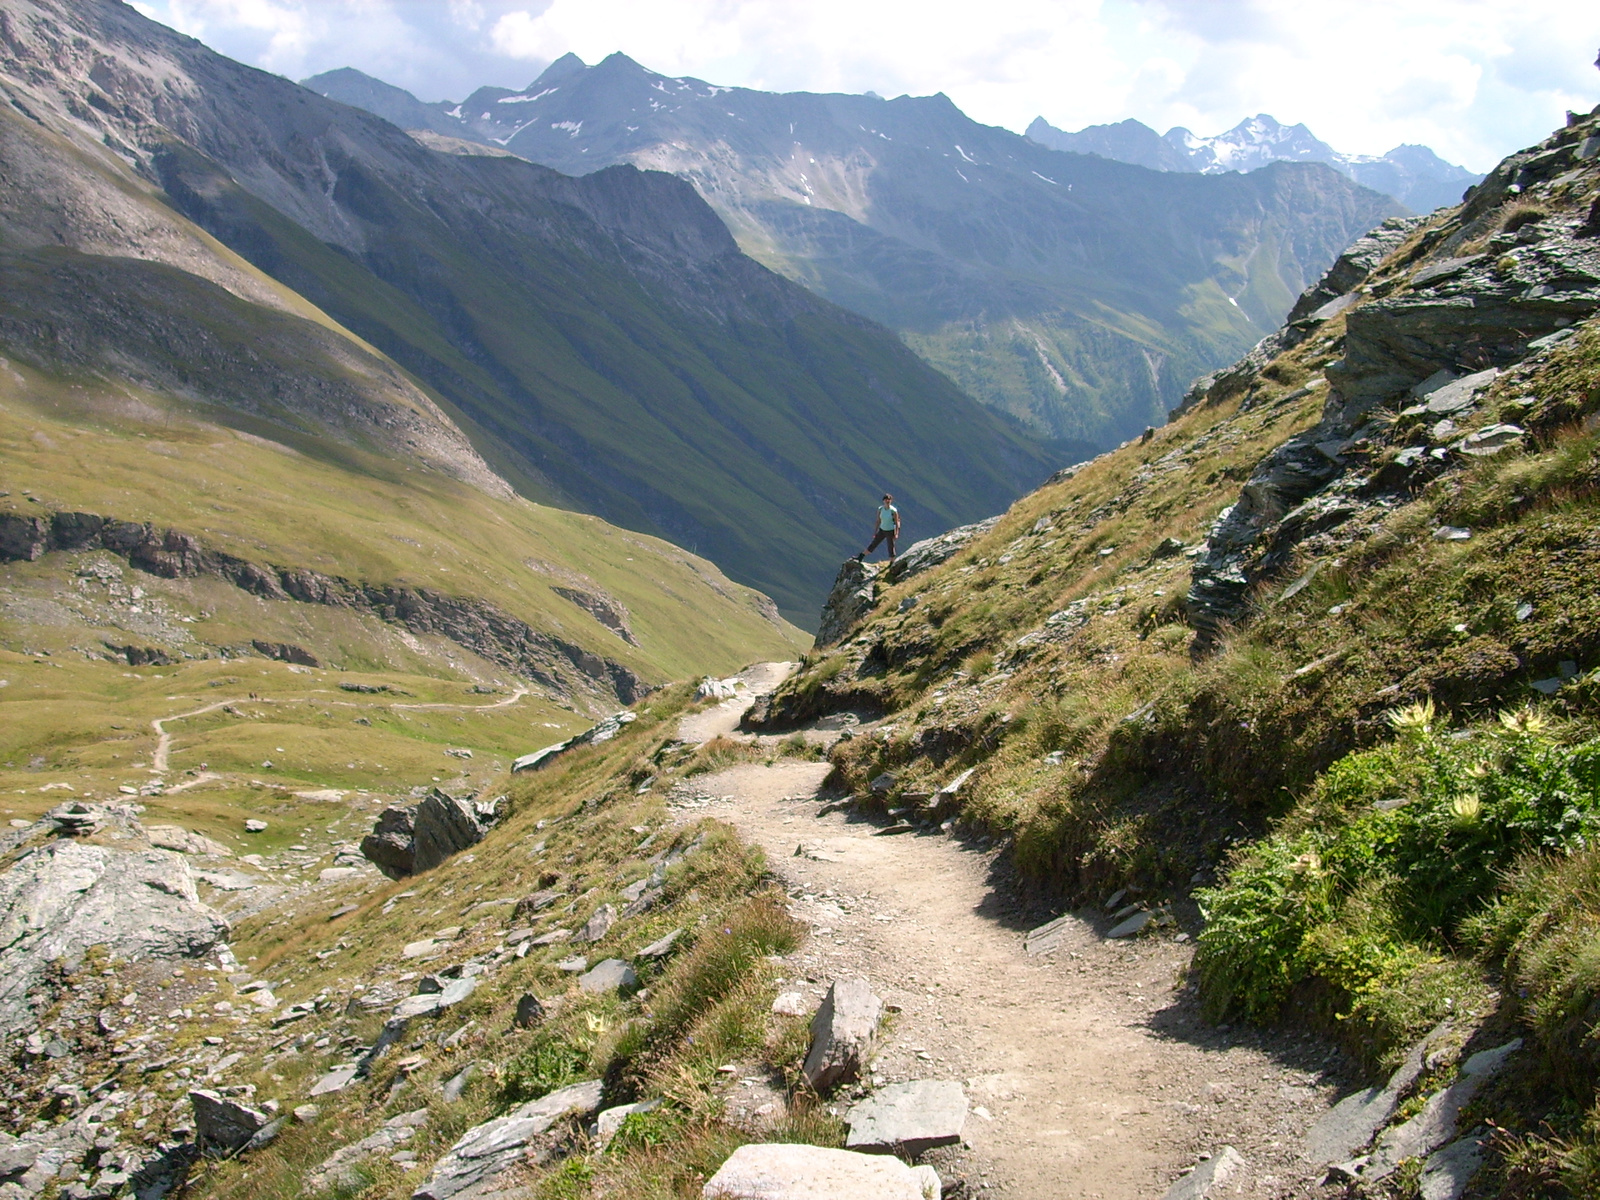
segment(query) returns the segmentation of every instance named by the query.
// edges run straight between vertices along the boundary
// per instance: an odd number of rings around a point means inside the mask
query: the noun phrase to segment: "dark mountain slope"
[[[1042,453],[922,364],[886,331],[829,305],[744,258],[713,213],[680,181],[627,168],[575,180],[518,159],[456,156],[428,151],[387,123],[216,55],[108,0],[68,7],[39,0],[10,7],[1,65],[29,102],[53,104],[97,129],[161,182],[174,206],[262,269],[301,293],[436,389],[489,460],[527,494],[583,507],[619,523],[697,548],[795,613],[811,610],[840,551],[860,537],[861,513],[884,486],[907,497],[922,529],[945,528],[1003,502],[1049,469]]]
[[[1276,326],[1294,298],[1351,240],[1400,208],[1319,165],[1288,164],[1252,176],[1190,178],[1047,149],[1013,133],[972,122],[943,95],[886,101],[872,96],[768,93],[663,77],[618,53],[591,68],[567,55],[521,93],[489,88],[438,112],[458,115],[462,137],[476,138],[564,171],[585,173],[622,161],[687,177],[720,213],[748,253],[821,294],[898,329],[914,349],[972,394],[1055,436],[1108,445],[1160,420],[1194,376],[1230,360]],[[307,82],[353,104],[366,102],[347,71]]]

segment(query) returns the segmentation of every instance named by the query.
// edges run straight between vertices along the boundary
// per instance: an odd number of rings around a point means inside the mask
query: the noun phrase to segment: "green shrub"
[[[1207,924],[1200,936],[1196,962],[1207,1016],[1217,1020],[1237,1009],[1252,1021],[1272,1018],[1303,973],[1298,951],[1308,932],[1330,914],[1330,880],[1307,840],[1293,841],[1275,838],[1251,847],[1234,865],[1224,886],[1196,894]]]
[[[1447,969],[1441,954],[1461,938],[1510,950],[1542,908],[1526,895],[1497,898],[1509,865],[1524,855],[1567,855],[1595,845],[1600,834],[1600,738],[1570,746],[1556,742],[1531,712],[1503,715],[1498,726],[1462,740],[1441,733],[1431,703],[1390,713],[1396,741],[1342,758],[1322,777],[1283,832],[1241,853],[1222,886],[1198,895],[1208,923],[1200,938],[1197,965],[1206,1008],[1214,1017],[1237,1009],[1255,1021],[1271,1018],[1297,982],[1313,977],[1332,985],[1338,997],[1338,1016],[1366,1023],[1384,1046],[1482,988],[1471,968]],[[1562,997],[1560,1023],[1600,998],[1600,953],[1573,934],[1539,951],[1561,966],[1535,967],[1546,960],[1530,950],[1522,956],[1525,968],[1565,982],[1537,985]],[[1531,867],[1523,891],[1539,877]]]
[[[571,1040],[559,1029],[543,1033],[528,1047],[516,1055],[506,1064],[503,1080],[504,1099],[509,1103],[515,1104],[537,1099],[567,1085],[585,1078],[590,1064],[589,1050]]]

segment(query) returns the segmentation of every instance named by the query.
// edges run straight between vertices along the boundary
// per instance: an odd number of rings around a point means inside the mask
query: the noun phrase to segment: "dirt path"
[[[268,699],[253,696],[246,698],[236,697],[217,701],[202,707],[152,720],[149,724],[158,737],[148,772],[156,777],[168,774],[172,734],[165,729],[165,723],[206,714],[228,706],[243,703],[267,705],[286,703],[308,703],[307,699],[296,697],[288,700]],[[531,694],[529,688],[518,686],[512,695],[489,704],[431,703],[406,704],[393,702],[387,706],[392,710],[429,710],[450,709],[486,711],[504,708]],[[316,702],[326,706],[367,707],[346,701],[320,700]],[[169,791],[176,791],[193,786],[202,780],[197,779]],[[221,778],[214,774],[207,774],[206,779]],[[738,719],[737,713],[734,718],[735,725]]]
[[[920,1078],[960,1079],[974,1107],[966,1129],[967,1146],[930,1155],[949,1184],[964,1179],[972,1194],[1031,1200],[1098,1197],[1107,1200],[1160,1200],[1174,1179],[1201,1157],[1232,1144],[1247,1158],[1249,1170],[1213,1195],[1258,1197],[1319,1196],[1312,1166],[1297,1157],[1305,1130],[1336,1096],[1340,1058],[1312,1040],[1203,1025],[1184,975],[1192,948],[1169,935],[1107,942],[1105,914],[1084,912],[1066,920],[1055,951],[1035,956],[1024,951],[1024,934],[1048,915],[1026,915],[1011,905],[996,855],[936,833],[878,836],[879,826],[841,812],[822,815],[816,798],[827,765],[781,763],[741,767],[697,778],[693,814],[727,819],[764,850],[793,897],[793,913],[813,927],[791,986],[818,1001],[831,978],[864,974],[894,1010],[873,1066],[875,1085]]]

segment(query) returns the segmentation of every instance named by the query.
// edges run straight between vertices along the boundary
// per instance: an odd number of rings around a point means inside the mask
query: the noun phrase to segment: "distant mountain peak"
[[[1212,174],[1253,171],[1280,161],[1325,163],[1363,185],[1385,193],[1418,212],[1458,202],[1461,192],[1481,178],[1465,168],[1448,163],[1426,146],[1402,145],[1380,157],[1342,153],[1316,137],[1304,123],[1286,125],[1267,113],[1257,113],[1220,134],[1207,137],[1177,125],[1162,135],[1134,118],[1068,132],[1052,126],[1041,117],[1028,126],[1026,137],[1051,149],[1096,155],[1157,170]]]
[[[568,52],[551,62],[537,78],[526,90],[530,92],[543,87],[557,86],[589,69],[582,59],[574,53]]]

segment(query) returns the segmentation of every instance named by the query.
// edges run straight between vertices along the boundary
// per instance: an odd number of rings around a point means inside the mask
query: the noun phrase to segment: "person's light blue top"
[[[881,505],[878,511],[880,531],[893,531],[895,527],[895,520],[898,514],[897,508],[892,505]]]

